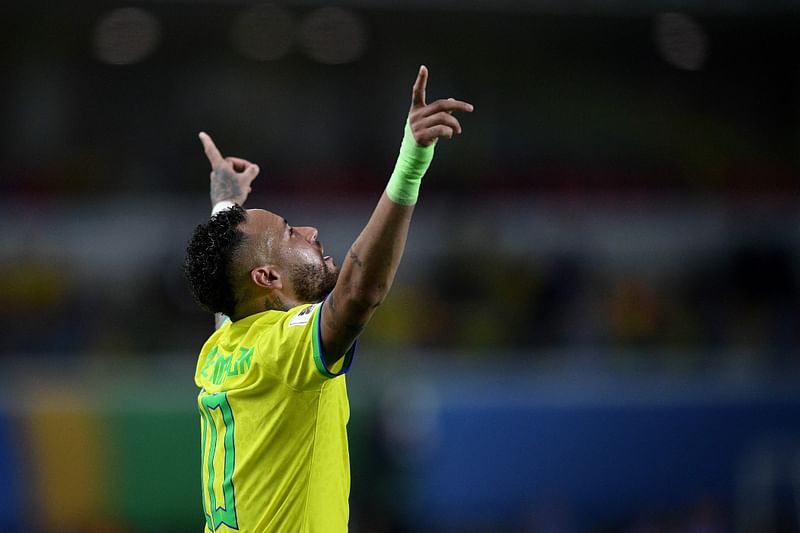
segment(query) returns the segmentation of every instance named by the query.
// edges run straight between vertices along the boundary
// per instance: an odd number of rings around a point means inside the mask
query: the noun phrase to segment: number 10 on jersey
[[[232,480],[235,462],[234,431],[235,427],[233,414],[225,392],[203,396],[200,402],[200,408],[202,431],[202,460],[203,502],[207,525],[210,531],[215,531],[223,525],[233,529],[238,529],[238,521],[236,513],[234,488]]]

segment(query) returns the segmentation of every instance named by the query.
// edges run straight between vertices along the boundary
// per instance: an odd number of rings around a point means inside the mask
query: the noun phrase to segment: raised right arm
[[[439,138],[448,138],[461,133],[461,127],[453,112],[472,112],[472,104],[452,99],[439,100],[426,105],[425,96],[428,73],[427,68],[422,65],[412,90],[412,102],[400,155],[394,172],[369,221],[349,250],[343,261],[337,284],[323,306],[320,325],[326,363],[330,366],[345,354],[386,296],[392,284],[403,253],[420,181],[433,155],[433,147]]]

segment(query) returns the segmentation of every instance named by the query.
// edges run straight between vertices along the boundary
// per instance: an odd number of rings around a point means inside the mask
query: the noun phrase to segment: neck
[[[266,310],[272,310],[287,311],[293,307],[293,305],[289,305],[283,300],[279,294],[274,294],[266,297],[263,307]]]
[[[230,317],[232,321],[236,321],[258,313],[270,310],[287,311],[297,304],[290,301],[280,294],[275,293],[273,294],[265,295],[260,298],[255,298],[239,303],[233,317]]]

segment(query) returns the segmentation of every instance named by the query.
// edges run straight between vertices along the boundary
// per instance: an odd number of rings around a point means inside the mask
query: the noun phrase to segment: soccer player
[[[426,104],[427,67],[421,66],[412,90],[412,101],[396,167],[370,219],[338,268],[325,253],[316,228],[295,226],[271,211],[241,208],[260,169],[248,160],[222,156],[208,135],[199,134],[212,167],[211,180],[212,218],[197,227],[189,240],[184,268],[194,296],[205,309],[225,317],[200,351],[194,380],[200,389],[202,493],[207,532],[339,532],[347,530],[350,477],[346,426],[350,414],[344,375],[352,362],[356,339],[389,291],[401,258],[421,179],[431,161],[436,141],[462,132],[454,112],[472,112],[472,104],[448,98]]]

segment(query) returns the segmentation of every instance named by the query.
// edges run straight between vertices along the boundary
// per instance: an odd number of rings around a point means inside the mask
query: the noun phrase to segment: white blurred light
[[[279,59],[288,53],[292,42],[294,22],[292,15],[287,10],[272,4],[263,4],[247,9],[239,15],[232,26],[231,37],[233,45],[240,53],[249,58],[259,61],[267,61]]]
[[[657,16],[654,25],[654,39],[658,52],[665,61],[678,68],[692,71],[701,69],[705,63],[708,53],[708,37],[700,24],[694,19],[688,15],[680,13],[664,13]]]
[[[322,63],[331,64],[341,64],[355,61],[364,53],[366,46],[366,29],[361,19],[351,11],[336,7],[328,7],[319,9],[309,14],[303,22],[300,34],[301,42],[307,54],[312,58]]]
[[[121,65],[133,64],[142,60],[154,51],[160,39],[160,28],[159,21],[150,13],[138,8],[119,8],[108,12],[98,22],[95,28],[94,39],[95,53],[99,60],[110,64]]]

